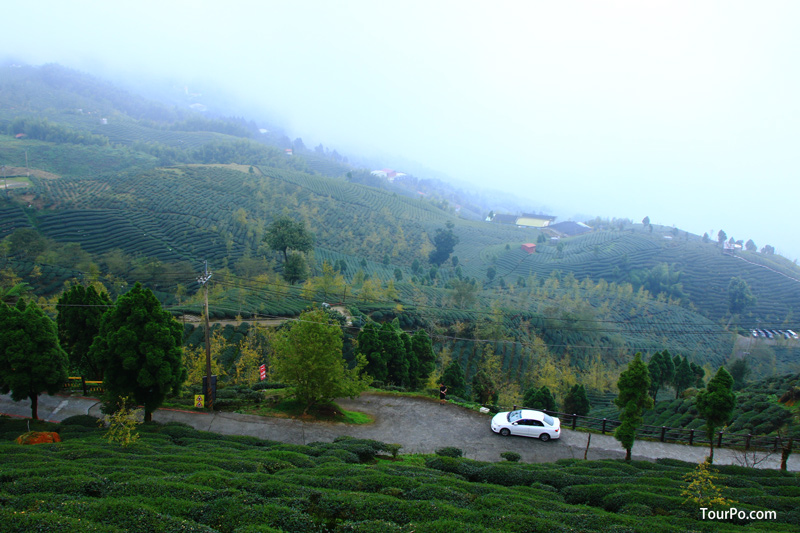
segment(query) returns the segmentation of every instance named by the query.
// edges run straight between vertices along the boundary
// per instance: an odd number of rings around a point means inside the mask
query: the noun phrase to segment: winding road
[[[448,445],[462,449],[465,457],[482,461],[501,461],[501,452],[510,451],[519,453],[523,462],[550,462],[565,458],[583,458],[585,452],[588,459],[624,459],[624,451],[611,435],[591,434],[591,443],[586,454],[588,433],[563,429],[562,439],[547,442],[521,437],[502,437],[493,433],[489,427],[490,416],[431,399],[367,393],[356,399],[341,399],[336,402],[345,410],[365,412],[374,417],[374,423],[365,425],[349,425],[341,423],[311,422],[295,419],[273,418],[226,412],[202,413],[159,408],[152,417],[159,423],[180,422],[199,430],[223,434],[248,435],[263,439],[298,444],[331,441],[342,434],[403,445],[400,453],[431,453]],[[56,422],[77,414],[101,415],[98,399],[61,395],[51,396],[41,395],[39,401],[39,418]],[[654,460],[658,458],[670,458],[699,463],[708,455],[705,447],[644,441],[636,441],[633,450],[633,459]],[[30,417],[30,401],[13,402],[8,395],[0,395],[0,414],[18,417]],[[743,454],[727,449],[716,449],[715,464],[741,464]],[[773,454],[758,464],[763,468],[779,468],[781,454]],[[800,459],[796,453],[789,460],[787,469],[800,472]]]

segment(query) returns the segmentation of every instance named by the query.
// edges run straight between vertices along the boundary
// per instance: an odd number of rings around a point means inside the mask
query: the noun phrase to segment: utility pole
[[[210,346],[209,323],[208,294],[208,288],[207,283],[213,274],[208,271],[207,261],[205,261],[205,273],[198,278],[198,282],[204,287],[204,306],[205,328],[206,373],[206,405],[209,409],[213,409],[212,383],[211,368],[211,355]]]

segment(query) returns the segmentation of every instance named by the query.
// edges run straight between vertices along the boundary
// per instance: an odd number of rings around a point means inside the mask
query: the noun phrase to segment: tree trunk
[[[780,470],[786,473],[787,469],[787,465],[788,459],[791,454],[792,450],[793,440],[791,437],[788,442],[788,445],[782,446],[781,455],[781,459]]]
[[[31,393],[29,397],[31,401],[31,418],[38,421],[38,393]]]
[[[152,411],[148,409],[145,409],[144,417],[144,421],[145,423],[152,422]]]
[[[710,439],[710,454],[708,458],[708,462],[709,464],[713,464],[714,454],[714,442],[713,444],[714,437],[712,432]]]
[[[625,461],[630,462],[631,460],[631,448],[626,448],[626,454]]]

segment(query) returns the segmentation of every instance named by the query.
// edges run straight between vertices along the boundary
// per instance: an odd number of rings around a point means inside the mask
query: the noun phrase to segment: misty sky
[[[562,221],[575,215],[623,217],[678,227],[700,235],[725,230],[728,236],[770,245],[791,259],[800,258],[795,212],[800,198],[800,30],[800,2],[672,1],[475,2],[471,1],[283,1],[46,1],[4,2],[0,53],[35,65],[53,61],[100,76],[186,81],[202,93],[204,82],[221,87],[254,116],[270,116],[283,125],[292,138],[299,136],[309,145],[321,142],[344,153],[397,154],[467,182],[508,191],[531,199],[531,210],[547,205]]]

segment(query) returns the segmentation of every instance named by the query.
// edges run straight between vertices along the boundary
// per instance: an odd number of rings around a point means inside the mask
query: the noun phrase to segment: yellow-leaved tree
[[[196,385],[202,384],[203,377],[206,376],[206,350],[201,344],[194,348],[184,347],[184,365],[187,371],[187,384]],[[216,375],[218,380],[226,374],[219,361],[222,352],[226,346],[226,342],[223,336],[221,330],[216,330],[210,338],[211,356],[211,374]]]
[[[270,375],[269,361],[267,354],[269,343],[269,331],[266,327],[256,324],[250,328],[247,336],[238,344],[239,356],[234,367],[234,371],[231,377],[231,384],[240,385],[252,386],[260,381],[260,365],[265,364],[267,368],[267,375]]]

